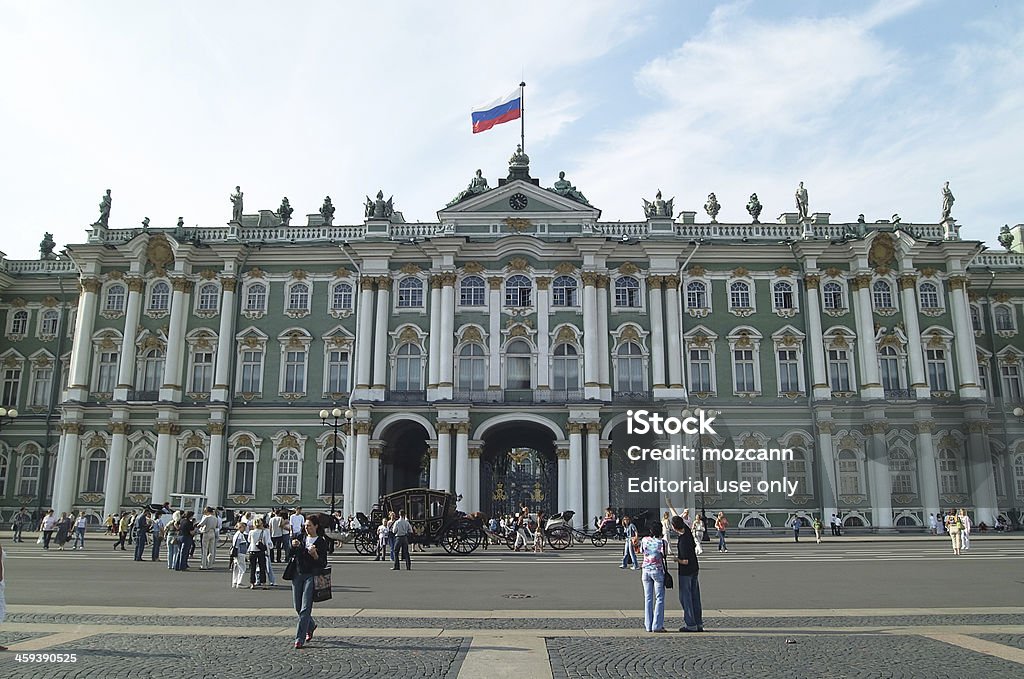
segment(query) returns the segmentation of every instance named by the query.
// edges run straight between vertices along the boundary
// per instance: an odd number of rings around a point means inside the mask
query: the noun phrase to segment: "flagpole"
[[[525,154],[525,108],[524,89],[526,84],[523,80],[520,84],[521,92],[520,100],[521,114],[521,148]]]

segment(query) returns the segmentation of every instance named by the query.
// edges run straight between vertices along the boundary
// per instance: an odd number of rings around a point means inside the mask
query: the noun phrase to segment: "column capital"
[[[571,434],[582,434],[585,424],[578,422],[569,422],[567,426],[568,432]]]
[[[457,280],[457,274],[454,272],[447,272],[439,275],[438,277],[441,281],[442,287],[454,287]]]
[[[603,289],[608,287],[609,281],[609,277],[603,274],[599,274],[597,277],[596,284],[599,289]]]
[[[967,422],[968,433],[984,433],[990,428],[990,422],[982,420],[971,420]]]
[[[379,291],[390,291],[392,284],[392,279],[388,276],[381,276],[376,278],[376,281]]]
[[[164,421],[165,422],[157,422],[155,427],[159,435],[169,435],[173,434],[173,423]]]
[[[98,278],[92,277],[84,277],[79,281],[81,292],[98,293],[103,283]]]
[[[362,277],[360,280],[360,289],[363,291],[372,291],[375,283],[375,277]]]
[[[470,424],[467,422],[460,422],[452,425],[453,431],[457,434],[463,434],[468,435],[470,430]]]
[[[835,423],[832,421],[820,421],[818,424],[818,428],[821,433],[830,435],[834,433],[835,429]]]
[[[130,276],[126,278],[129,292],[142,293],[145,287],[145,281],[142,277],[136,276]]]
[[[968,280],[966,276],[957,274],[959,275],[953,275],[948,278],[948,282],[950,290],[966,290],[968,284]]]
[[[898,278],[898,283],[900,290],[904,290],[909,289],[913,290],[916,286],[917,276],[915,273],[903,273]]]
[[[109,424],[111,433],[115,435],[123,435],[128,433],[129,429],[129,424],[126,422],[118,421],[114,421]]]
[[[479,447],[474,446],[469,448],[469,458],[474,459],[479,459],[482,455],[483,450]]]
[[[238,279],[232,276],[226,276],[219,279],[221,283],[223,290],[227,292],[235,292],[237,288]]]
[[[208,426],[209,431],[211,435],[223,435],[225,430],[225,424],[222,422],[210,422]]]
[[[181,292],[187,294],[191,293],[194,285],[192,281],[184,277],[175,277],[171,279],[172,289],[176,292]]]
[[[804,283],[805,287],[809,290],[815,290],[819,288],[820,280],[820,276],[815,273],[809,273],[804,276]]]
[[[610,447],[604,446],[600,448],[600,459],[610,459],[611,451]]]
[[[660,275],[652,275],[647,277],[646,281],[649,290],[654,291],[660,291],[662,286],[665,281],[665,277]]]
[[[915,422],[917,434],[927,434],[933,431],[936,424],[934,420],[920,420]]]
[[[593,271],[583,271],[580,275],[582,281],[585,287],[592,287],[596,285],[599,274]]]
[[[502,286],[504,279],[498,276],[494,276],[487,278],[489,287],[492,290],[500,290]]]
[[[354,430],[357,435],[369,435],[371,428],[371,423],[368,421],[359,421],[354,423]]]
[[[866,423],[865,428],[870,434],[885,434],[888,424],[883,420],[879,420],[877,421],[873,421]]]
[[[871,283],[872,276],[869,274],[862,273],[854,276],[851,280],[851,289],[855,291],[864,288],[869,288]]]
[[[560,449],[556,451],[557,459],[562,460],[568,460],[570,456],[570,451],[567,449]]]
[[[438,456],[438,450],[436,446],[430,446],[428,449],[428,454],[431,459],[436,460]]]
[[[667,289],[677,289],[680,283],[680,277],[677,275],[669,275],[663,277],[664,283]]]
[[[546,290],[549,288],[552,278],[544,276],[539,276],[535,280],[538,290]]]
[[[383,452],[381,446],[371,446],[369,450],[369,457],[372,458],[379,459]]]

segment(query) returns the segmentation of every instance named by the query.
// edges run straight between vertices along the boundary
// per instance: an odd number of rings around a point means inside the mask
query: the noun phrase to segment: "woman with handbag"
[[[291,560],[287,567],[283,578],[291,579],[294,604],[298,617],[294,649],[300,649],[311,640],[317,625],[312,616],[314,596],[315,577],[327,568],[327,543],[320,525],[320,516],[312,514],[304,520],[304,534],[291,541]]]
[[[665,556],[666,550],[665,541],[662,536],[662,527],[660,523],[653,523],[650,530],[651,535],[643,538],[640,544],[643,557],[642,572],[642,580],[645,597],[645,618],[644,622],[645,630],[649,632],[665,632],[664,625],[664,615],[666,580]]]
[[[247,570],[249,542],[248,539],[248,534],[245,530],[245,524],[240,521],[236,525],[236,531],[233,537],[231,553],[232,561],[232,588],[238,588],[242,586],[243,579]]]
[[[260,587],[266,590],[268,581],[267,570],[267,558],[272,544],[269,531],[264,527],[263,518],[256,518],[253,523],[253,527],[249,534],[248,540],[249,544],[248,554],[250,566],[249,575],[251,590]]]

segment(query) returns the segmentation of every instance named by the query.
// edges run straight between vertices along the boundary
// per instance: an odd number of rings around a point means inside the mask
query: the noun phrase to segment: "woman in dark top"
[[[304,533],[301,538],[293,539],[291,543],[291,558],[295,560],[296,567],[292,582],[294,604],[298,619],[294,648],[300,649],[311,640],[317,625],[312,616],[314,585],[314,576],[321,574],[327,566],[327,542],[319,515],[310,515],[304,521]]]
[[[679,534],[676,553],[678,568],[678,590],[680,603],[683,609],[684,617],[684,627],[680,628],[680,632],[703,632],[702,608],[698,578],[699,566],[695,546],[695,539],[690,528],[680,516],[676,515],[672,517],[671,523],[674,530]]]
[[[181,538],[181,545],[176,570],[185,570],[189,569],[188,562],[194,543],[194,535],[195,527],[194,512],[190,510],[186,512],[179,522],[179,534]]]

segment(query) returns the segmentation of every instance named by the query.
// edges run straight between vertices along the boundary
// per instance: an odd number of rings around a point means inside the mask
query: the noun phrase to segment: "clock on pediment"
[[[521,193],[514,193],[509,199],[509,204],[511,208],[518,211],[526,208],[529,202],[527,196]]]

